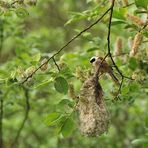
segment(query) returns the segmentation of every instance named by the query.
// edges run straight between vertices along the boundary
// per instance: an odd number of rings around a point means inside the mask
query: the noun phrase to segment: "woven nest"
[[[78,105],[79,114],[80,128],[81,131],[83,135],[90,136],[99,136],[104,133],[108,131],[109,123],[109,115],[106,108],[105,104],[103,100],[103,92],[101,86],[98,81],[98,78],[94,76],[89,79],[85,81],[81,89],[80,98]]]

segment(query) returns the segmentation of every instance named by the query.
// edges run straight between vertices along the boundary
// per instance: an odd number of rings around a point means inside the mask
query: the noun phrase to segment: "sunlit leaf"
[[[70,99],[62,99],[58,104],[59,106],[63,106],[67,105],[72,108],[73,106],[74,108],[74,102],[69,100]]]
[[[144,7],[148,6],[148,0],[135,0],[135,3],[137,7]]]
[[[97,47],[94,47],[87,49],[87,52],[92,52],[95,51],[100,49]]]
[[[51,79],[45,80],[41,83],[34,87],[32,88],[35,89],[43,87],[46,87],[49,83],[53,81],[53,78],[49,78]]]
[[[116,18],[121,20],[125,20],[125,15],[127,11],[127,9],[123,8],[118,9],[114,10],[113,14],[113,18]]]
[[[41,55],[42,54],[39,53],[35,54],[32,58],[32,60],[38,62],[40,60],[41,56]]]
[[[148,143],[148,139],[144,138],[140,138],[142,139],[136,139],[131,142],[133,145],[144,144],[144,143]]]
[[[86,15],[82,13],[74,12],[72,18],[68,20],[68,21],[64,24],[67,25],[78,22],[81,20],[85,19],[87,16]]]
[[[45,122],[45,124],[49,125],[47,126],[52,126],[56,125],[56,121],[60,118],[61,115],[59,113],[55,112],[56,113],[52,113],[47,116],[44,122]]]
[[[61,132],[64,137],[67,137],[71,135],[75,127],[75,125],[72,119],[70,118],[68,118],[65,122],[61,129]]]

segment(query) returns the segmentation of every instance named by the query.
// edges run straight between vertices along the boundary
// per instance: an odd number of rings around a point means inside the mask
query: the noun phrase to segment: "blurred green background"
[[[69,83],[73,84],[77,94],[79,94],[82,83],[77,79],[78,75],[78,66],[85,75],[92,68],[88,61],[92,56],[97,55],[104,56],[107,52],[107,43],[108,21],[109,15],[105,16],[100,23],[96,24],[93,28],[83,34],[62,51],[62,52],[54,58],[61,69],[60,73],[52,60],[48,63],[48,69],[44,71],[39,70],[28,83],[25,84],[25,90],[17,83],[21,81],[20,76],[24,70],[33,66],[37,68],[44,57],[49,57],[57,51],[76,34],[91,24],[108,9],[110,5],[110,1],[106,0],[37,0],[26,0],[11,5],[12,1],[4,1],[8,6],[0,1],[1,12],[0,19],[0,87],[1,109],[3,108],[3,113],[0,117],[2,121],[1,136],[3,132],[3,148],[13,147],[17,148],[130,148],[134,147],[141,148],[148,148],[148,103],[147,98],[148,88],[147,71],[148,73],[147,55],[148,43],[147,45],[148,29],[143,30],[143,42],[140,47],[137,57],[129,57],[130,48],[129,39],[134,39],[135,35],[141,27],[136,25],[125,17],[127,12],[146,20],[147,11],[147,4],[145,0],[143,2],[143,7],[139,5],[139,1],[129,0],[129,4],[134,3],[130,6],[125,8],[125,1],[116,0],[113,17],[113,24],[111,30],[111,52],[114,54],[116,46],[116,41],[119,36],[122,40],[122,49],[123,55],[114,57],[116,63],[124,75],[134,77],[134,82],[125,78],[122,88],[122,92],[120,96],[121,100],[116,101],[114,98],[118,88],[106,74],[100,81],[104,91],[104,99],[111,117],[109,132],[99,137],[86,137],[81,134],[79,128],[78,115],[77,111],[71,114],[72,125],[63,129],[57,125],[49,126],[45,121],[46,117],[54,112],[65,115],[71,112],[75,101],[66,93],[60,93],[54,88],[54,79],[61,76]],[[12,144],[17,135],[26,114],[26,88],[29,98],[30,107],[27,118],[19,136],[14,146]],[[119,74],[115,71],[116,76],[120,79]],[[140,11],[146,11],[143,13],[136,13]],[[66,137],[62,134],[66,132]]]

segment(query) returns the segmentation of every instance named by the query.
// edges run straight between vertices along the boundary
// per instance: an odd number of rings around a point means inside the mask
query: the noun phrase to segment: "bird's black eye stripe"
[[[95,58],[91,58],[93,59],[90,59],[90,63],[93,63],[95,60]]]

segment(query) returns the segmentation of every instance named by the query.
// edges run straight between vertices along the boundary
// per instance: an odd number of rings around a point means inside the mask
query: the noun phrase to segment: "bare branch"
[[[52,60],[53,58],[53,61],[57,68],[60,73],[60,68],[56,62],[53,56]]]
[[[14,148],[17,143],[23,129],[26,122],[27,121],[30,109],[29,95],[29,90],[27,88],[23,87],[25,98],[26,104],[25,115],[21,125],[18,130],[15,138],[13,143],[11,147],[13,148],[13,146]]]
[[[131,3],[125,6],[122,7],[124,8],[129,7],[135,4],[136,3]]]
[[[34,72],[30,75],[23,81],[22,80],[22,84],[23,84],[37,72],[43,65],[48,64],[46,63],[48,62],[61,52],[63,50],[72,42],[80,36],[85,32],[92,28],[94,26],[100,21],[102,20],[105,15],[109,12],[111,8],[110,8],[104,12],[101,17],[100,17],[93,23],[89,26],[87,27],[79,33],[76,35],[62,47],[54,54],[50,57],[48,59],[47,62],[43,63],[44,64],[42,64],[37,68],[36,68]]]
[[[143,27],[138,31],[141,32],[147,27],[148,23],[148,21],[147,21]],[[146,18],[148,19],[148,17]]]
[[[112,18],[114,6],[115,0],[113,0],[112,3],[110,14],[109,20],[108,31],[107,42],[108,40],[108,54],[112,62],[114,67],[115,67],[117,71],[120,75],[121,76],[121,80],[119,88],[118,93],[116,98],[119,98],[119,94],[121,94],[122,85],[123,85],[124,78],[132,80],[134,80],[130,77],[124,76],[123,74],[118,67],[115,62],[112,55],[110,45],[110,38],[111,28]]]
[[[112,3],[110,14],[109,20],[108,31],[107,42],[108,40],[107,44],[108,42],[108,54],[111,59],[112,62],[114,66],[120,75],[122,76],[122,73],[119,69],[114,61],[111,53],[110,43],[110,39],[111,25],[112,17],[114,5],[115,0],[113,0]]]
[[[17,3],[19,3],[19,0],[17,0],[13,2],[12,1],[11,6],[12,6]]]
[[[121,100],[119,95],[121,94],[123,82],[124,81],[124,77],[122,77],[120,85],[118,90],[117,95],[115,98],[115,99],[119,100],[117,99]]]

